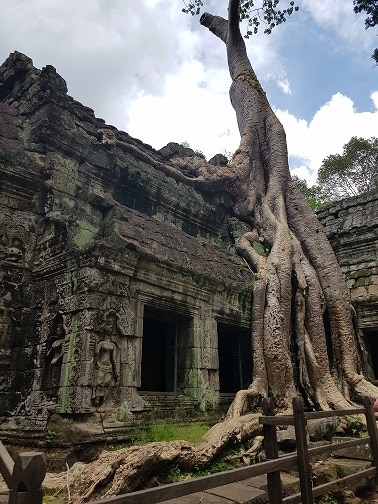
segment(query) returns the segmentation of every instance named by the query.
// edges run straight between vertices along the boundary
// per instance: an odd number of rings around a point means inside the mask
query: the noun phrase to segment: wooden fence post
[[[23,452],[15,460],[10,487],[8,504],[42,504],[43,495],[42,484],[46,474],[46,463],[43,453],[39,452]]]
[[[276,426],[274,425],[263,424],[264,446],[267,460],[278,459],[278,447]],[[276,471],[267,473],[267,482],[269,503],[282,504],[282,495],[280,471]],[[272,398],[264,398],[262,402],[263,412],[264,416],[274,416],[274,404]]]
[[[365,395],[362,399],[365,410],[365,414],[368,432],[369,436],[371,440],[370,442],[373,464],[377,470],[375,480],[378,481],[378,433],[376,421],[375,417],[374,404],[374,399],[366,396]]]
[[[314,504],[312,489],[311,468],[309,461],[306,428],[307,421],[304,415],[303,401],[299,398],[293,398],[292,404],[293,406],[293,411],[295,432],[298,464],[298,470],[300,481],[302,504]]]
[[[2,475],[5,482],[9,488],[11,484],[14,465],[14,462],[3,443],[0,440],[0,474]]]

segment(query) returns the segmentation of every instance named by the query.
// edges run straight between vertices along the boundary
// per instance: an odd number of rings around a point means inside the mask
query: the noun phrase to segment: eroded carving
[[[117,324],[117,318],[114,312],[107,312],[105,315],[105,321],[101,329],[101,335],[102,339],[96,344],[94,356],[94,379],[92,399],[93,404],[97,406],[102,406],[109,390],[109,387],[116,385],[119,378],[119,353],[116,341],[120,333]]]

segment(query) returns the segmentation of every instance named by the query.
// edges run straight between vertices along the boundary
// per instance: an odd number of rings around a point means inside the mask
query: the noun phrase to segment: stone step
[[[170,395],[156,394],[141,394],[145,404],[145,410],[152,410],[154,409],[162,411],[163,410],[172,410],[176,409],[185,410],[194,410],[198,409],[197,402],[187,396],[174,394]]]
[[[263,475],[235,483],[229,484],[174,499],[161,502],[161,504],[257,504],[268,504],[267,487],[267,476]],[[371,467],[371,462],[362,460],[346,458],[330,458],[313,464],[314,477],[315,485],[322,484],[351,474]],[[281,479],[283,491],[283,496],[292,495],[300,492],[299,478],[291,474],[282,472]],[[354,491],[366,487],[366,481],[362,480],[348,486],[348,489]]]
[[[267,476],[263,475],[244,480],[239,482],[229,484],[213,488],[203,492],[200,492],[162,502],[160,504],[217,504],[268,504],[267,489]],[[281,473],[281,479],[284,496],[299,492],[299,478],[287,473]]]

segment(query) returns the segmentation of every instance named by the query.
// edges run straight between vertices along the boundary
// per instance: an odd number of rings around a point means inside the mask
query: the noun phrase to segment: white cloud
[[[371,98],[376,109],[378,109],[378,91],[376,91],[371,94]]]
[[[331,154],[341,153],[344,144],[348,142],[352,136],[360,136],[366,138],[377,135],[378,117],[378,90],[371,94],[372,100],[376,107],[376,111],[366,112],[358,112],[354,107],[353,101],[340,93],[334,94],[330,100],[317,111],[310,122],[295,117],[287,111],[277,110],[276,112],[286,131],[289,155],[293,158],[291,167],[294,173],[307,179],[311,186],[316,182],[317,172],[324,158]]]
[[[181,142],[188,141],[193,149],[202,151],[208,158],[220,152],[227,151],[234,151],[239,143],[235,114],[229,102],[227,91],[230,81],[227,70],[213,70],[207,73],[202,63],[196,60],[185,62],[178,73],[167,77],[165,91],[163,96],[154,96],[150,94],[140,93],[137,99],[130,104],[128,131],[132,136],[142,138],[144,142],[152,144],[156,148],[160,148],[171,141]]]
[[[291,88],[288,79],[284,79],[282,80],[278,80],[277,84],[279,88],[283,91],[284,94],[292,94]]]
[[[343,45],[347,46],[349,50],[360,51],[362,47],[373,50],[377,33],[372,29],[368,30],[364,30],[364,20],[366,16],[364,13],[356,15],[353,10],[352,0],[332,0],[332,3],[321,0],[302,0],[301,4],[311,15],[321,28],[331,30],[333,33],[337,33],[343,41]]]
[[[197,51],[198,35],[190,30],[191,18],[181,13],[181,0],[164,1],[142,0],[127,3],[122,0],[53,0],[2,0],[0,23],[0,57],[3,62],[11,51],[18,50],[31,57],[38,68],[51,63],[67,81],[69,93],[79,101],[95,109],[96,114],[112,124],[123,128],[127,127],[127,105],[141,90],[159,96],[165,88],[165,75],[174,72]]]

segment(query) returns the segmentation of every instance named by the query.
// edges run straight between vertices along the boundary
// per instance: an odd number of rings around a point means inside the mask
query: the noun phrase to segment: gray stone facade
[[[0,69],[0,157],[2,180],[0,203],[1,227],[1,264],[2,285],[0,319],[0,398],[2,423],[43,428],[52,413],[86,415],[100,412],[111,420],[128,421],[148,410],[149,392],[172,394],[190,399],[191,409],[202,411],[218,408],[221,388],[218,352],[218,336],[221,331],[227,349],[227,334],[237,334],[245,347],[250,323],[251,273],[234,251],[234,237],[243,226],[229,214],[226,202],[197,192],[167,176],[146,161],[150,158],[162,161],[162,154],[97,119],[93,112],[68,96],[65,83],[50,66],[38,71],[25,56],[15,52]],[[225,390],[237,389],[250,371],[241,369],[239,360],[231,374],[225,370]]]
[[[39,71],[26,56],[14,52],[0,68],[0,273],[2,277],[0,297],[0,424],[3,431],[44,429],[52,415],[101,418],[102,425],[122,425],[137,421],[157,406],[162,397],[174,397],[168,408],[189,412],[218,410],[222,394],[231,394],[249,382],[251,376],[250,315],[253,275],[234,251],[234,240],[246,227],[231,215],[227,200],[193,190],[163,174],[157,167],[177,145],[157,151],[96,118],[93,112],[68,96],[65,82],[50,65]],[[377,194],[332,206],[319,214],[345,273],[363,330],[377,331]]]

